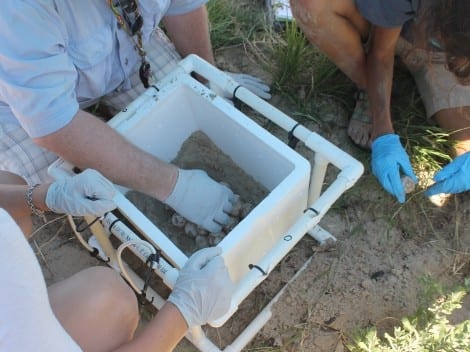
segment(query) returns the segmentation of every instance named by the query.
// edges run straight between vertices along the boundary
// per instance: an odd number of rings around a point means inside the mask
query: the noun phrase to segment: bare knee
[[[470,106],[466,106],[462,107],[444,109],[437,112],[433,117],[436,122],[445,130],[450,133],[450,138],[454,141],[453,152],[455,156],[463,154],[470,151]]]
[[[134,291],[129,287],[116,271],[107,267],[94,267],[88,269],[83,272],[87,276],[90,283],[93,288],[93,294],[96,306],[106,312],[108,316],[113,315],[116,320],[128,326],[129,332],[135,330],[139,317],[137,302]]]
[[[136,297],[133,291],[115,271],[106,267],[94,267],[82,271],[63,281],[57,283],[49,287],[49,296],[52,308],[59,321],[66,330],[79,344],[86,351],[104,350],[111,350],[131,340],[137,327],[139,316]],[[99,330],[100,334],[95,333]]]
[[[323,42],[328,42],[335,41],[334,36],[340,37],[344,34],[343,30],[357,32],[361,39],[366,40],[369,34],[370,24],[359,12],[355,4],[354,0],[298,0],[300,1],[291,0],[291,10],[299,25],[309,40],[315,44]]]
[[[314,13],[320,13],[328,10],[329,4],[331,5],[333,1],[323,0],[318,0],[314,1],[308,0],[291,0],[290,3],[292,12],[295,16],[299,15],[303,12]]]
[[[326,17],[331,17],[334,13],[333,7],[331,5],[332,1],[322,0],[313,1],[307,0],[303,0],[297,1],[291,0],[291,7],[292,13],[304,31],[308,28],[309,32],[315,31],[322,27],[325,23],[322,19]]]
[[[322,48],[323,44],[322,43],[334,41],[334,36],[341,35],[337,32],[338,24],[344,22],[348,11],[347,11],[345,3],[349,3],[351,1],[339,0],[317,0],[313,1],[309,0],[303,0],[297,1],[291,0],[291,6],[292,14],[296,19],[299,26],[310,42]]]

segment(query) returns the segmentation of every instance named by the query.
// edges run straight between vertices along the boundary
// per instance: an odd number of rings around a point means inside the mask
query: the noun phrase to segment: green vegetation
[[[450,161],[450,150],[452,146],[452,142],[449,138],[450,135],[427,119],[425,112],[424,107],[412,77],[406,70],[399,65],[396,66],[392,99],[392,115],[394,118],[394,125],[398,134],[402,137],[402,141],[410,156],[414,167],[418,172],[422,172],[426,176],[435,172]]]
[[[367,330],[356,333],[353,337],[353,342],[347,345],[351,352],[412,352],[427,351],[460,352],[468,351],[470,344],[470,321],[468,319],[454,325],[449,322],[448,317],[457,309],[461,308],[461,302],[470,289],[470,279],[467,279],[463,287],[458,287],[450,292],[446,295],[442,294],[442,289],[438,284],[434,283],[431,288],[431,292],[438,288],[441,293],[437,296],[430,308],[420,308],[413,317],[403,318],[400,325],[395,327],[392,335],[385,333],[383,337],[379,337],[376,329],[372,328]]]
[[[277,33],[273,33],[272,55],[273,65],[277,70],[274,72],[273,83],[276,89],[284,94],[295,93],[302,87],[306,92],[299,98],[304,99],[310,99],[314,96],[331,96],[336,98],[343,103],[348,101],[347,97],[352,94],[352,84],[337,68],[329,59],[310,44],[301,31],[295,21],[290,22],[286,22],[281,32]]]
[[[245,3],[226,0],[210,0],[207,4],[207,8],[211,25],[211,39],[214,49],[242,44],[245,41],[249,41],[255,38],[256,33],[264,30],[264,16],[263,12],[256,9],[256,4]]]
[[[330,60],[309,43],[295,21],[284,23],[275,30],[264,18],[261,1],[248,1],[210,0],[208,6],[212,27],[211,35],[216,50],[240,44],[258,62],[259,66],[272,74],[272,88],[276,96],[275,105],[300,122],[311,120],[322,124],[316,105],[334,100],[350,113],[353,109],[354,84],[338,70]],[[449,315],[460,307],[461,301],[470,288],[470,280],[466,280],[462,286],[448,291],[429,278],[425,283],[421,306],[413,316],[405,318],[391,332],[382,334],[374,327],[354,334],[347,348],[354,352],[469,351],[470,341],[470,320],[453,325],[449,321]],[[420,97],[411,75],[397,61],[392,94],[392,113],[394,126],[410,156],[413,166],[422,182],[423,187],[432,174],[449,162],[452,145],[450,135],[428,120]],[[439,238],[439,231],[433,229],[433,222],[424,222],[430,218],[443,216],[435,208],[431,208],[424,198],[416,197],[395,212],[390,221],[394,224],[399,220],[398,213],[404,213],[415,222],[402,225],[404,238],[433,235]],[[361,193],[371,179],[364,176],[361,180],[363,188],[358,187],[351,190],[349,194]],[[282,347],[254,347],[249,351],[282,351]],[[370,155],[358,150],[355,157],[366,162]],[[298,342],[303,331],[306,327],[302,326],[293,338]],[[359,228],[351,231],[350,235],[363,231]],[[341,202],[334,205],[341,208]],[[377,205],[371,202],[371,207]]]

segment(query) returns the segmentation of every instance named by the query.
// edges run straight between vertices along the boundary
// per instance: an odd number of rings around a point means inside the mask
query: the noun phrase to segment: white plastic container
[[[258,264],[262,258],[282,236],[307,206],[307,202],[310,171],[310,163],[224,100],[216,96],[204,86],[191,79],[176,79],[158,84],[162,87],[152,99],[143,99],[136,112],[122,112],[112,119],[110,124],[130,141],[148,152],[168,162],[174,159],[189,136],[196,131],[203,131],[217,147],[228,156],[241,168],[269,191],[267,197],[251,211],[249,215],[232,230],[219,245],[223,249],[232,279],[238,283],[249,270],[249,264]]]
[[[233,314],[239,305],[274,268],[307,232],[321,242],[334,237],[317,225],[323,215],[343,192],[354,184],[364,170],[360,163],[317,134],[307,129],[242,87],[214,67],[192,55],[181,61],[176,69],[109,121],[109,125],[138,147],[168,162],[174,160],[183,144],[195,131],[203,131],[214,144],[241,168],[269,191],[266,197],[217,245],[223,249],[223,255],[236,288],[232,300],[232,309],[217,322],[212,322],[213,327],[223,325]],[[178,271],[188,258],[169,238],[125,197],[126,189],[119,187],[120,193],[115,199],[120,212],[138,229],[145,239],[163,252],[168,261],[154,269],[171,288]],[[230,94],[252,107],[289,132],[290,136],[301,141],[314,152],[314,168],[306,159],[261,127],[231,104],[191,77],[193,70],[201,74]],[[226,350],[238,351],[242,349],[270,317],[270,309],[277,296]],[[219,351],[200,329],[194,329],[187,337],[202,351]],[[48,168],[52,176],[59,177],[69,174],[72,166],[60,159]],[[322,193],[323,181],[328,164],[336,166],[340,171],[335,181]],[[109,243],[103,243],[101,247],[114,265]],[[109,225],[115,219],[105,217],[102,222],[105,231],[109,231]],[[100,230],[96,232],[98,242],[108,242]],[[154,304],[158,309],[163,301],[160,297]]]

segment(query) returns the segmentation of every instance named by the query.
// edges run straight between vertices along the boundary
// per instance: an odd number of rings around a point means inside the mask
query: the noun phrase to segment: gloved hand
[[[56,181],[49,186],[46,196],[45,202],[48,208],[54,212],[59,213],[64,213],[75,216],[83,216],[88,215],[101,216],[105,213],[117,207],[112,199],[116,192],[112,183],[95,170],[87,169],[81,173],[70,178],[61,179]]]
[[[258,78],[247,74],[239,73],[233,73],[226,71],[222,71],[229,76],[238,83],[256,95],[263,99],[267,100],[271,99],[270,87]],[[224,94],[221,88],[211,83],[210,88],[219,95],[223,96],[225,98],[230,99],[234,98],[229,94]]]
[[[441,193],[458,193],[470,190],[470,152],[466,152],[465,154],[460,155],[438,172],[433,178],[436,183],[433,185],[425,192],[426,196],[430,196]]]
[[[201,170],[185,170],[179,169],[178,179],[172,192],[164,202],[178,213],[188,220],[201,226],[210,232],[219,232],[222,228],[229,220],[229,214],[238,199],[229,188],[215,181],[209,177],[205,171]]]
[[[228,312],[231,303],[231,299],[234,289],[234,285],[230,278],[228,271],[223,259],[220,255],[223,251],[218,247],[209,247],[198,251],[191,256],[180,272],[173,290],[168,299],[168,301],[175,305],[183,316],[189,328],[202,325],[208,322],[213,321],[221,317]]]
[[[372,171],[386,191],[395,196],[400,203],[405,203],[405,191],[400,178],[400,169],[417,184],[418,180],[414,173],[408,156],[401,144],[398,135],[394,134],[387,134],[375,139],[371,146],[372,152]]]

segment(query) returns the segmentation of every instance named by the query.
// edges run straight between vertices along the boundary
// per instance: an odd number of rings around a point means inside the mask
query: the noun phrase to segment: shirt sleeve
[[[55,132],[69,123],[78,110],[78,104],[75,92],[78,76],[72,61],[67,53],[67,34],[64,24],[49,2],[17,1],[6,0],[2,5],[2,10],[0,14],[0,32],[2,36],[0,43],[0,100],[8,106],[21,125],[32,138],[39,137]]]
[[[5,210],[0,209],[0,237],[3,243],[0,247],[0,280],[1,284],[0,297],[2,304],[0,311],[0,351],[20,351],[77,352],[82,350],[60,324],[53,313],[48,300],[47,291],[40,267],[30,246],[18,226]]]
[[[378,26],[388,28],[399,27],[409,20],[415,17],[418,8],[421,0],[355,0],[356,5],[360,13],[371,23]]]
[[[169,7],[168,12],[167,10],[166,15],[171,16],[181,15],[192,11],[202,6],[207,3],[208,0],[197,0],[193,1],[189,0],[172,0]]]

